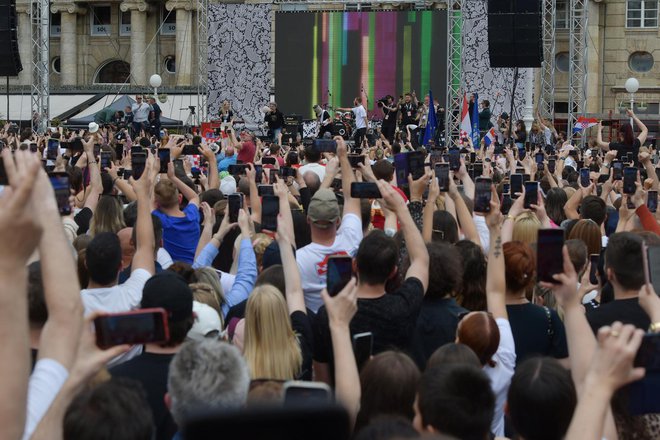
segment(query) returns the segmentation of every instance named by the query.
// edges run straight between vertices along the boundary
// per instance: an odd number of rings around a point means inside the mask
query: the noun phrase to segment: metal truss
[[[447,10],[447,27],[448,31],[447,46],[447,82],[445,114],[445,142],[448,147],[452,147],[458,140],[460,132],[462,97],[461,93],[462,81],[462,18],[463,0],[455,0],[448,3]]]
[[[570,8],[571,14],[570,18],[569,47],[569,90],[568,129],[567,133],[569,138],[572,136],[573,130],[578,117],[586,112],[587,74],[588,44],[587,45],[588,0],[570,0]],[[582,135],[582,144],[584,144],[585,137]]]
[[[208,84],[208,35],[209,21],[208,14],[209,0],[197,0],[197,9],[196,13],[197,23],[197,81],[197,96],[198,120],[206,123],[208,115],[208,104],[207,100]]]
[[[556,7],[556,0],[543,0],[543,40],[543,61],[540,74],[541,83],[541,87],[539,103],[539,111],[543,117],[554,120],[554,81],[555,59],[555,29]]]
[[[33,0],[30,5],[31,27],[32,59],[31,109],[32,113],[31,121],[33,131],[40,133],[45,133],[49,119],[49,42],[49,0]]]
[[[416,9],[427,9],[432,7],[436,4],[445,3],[445,1],[429,0],[415,0],[411,1],[393,0],[274,0],[273,3],[277,5],[289,5],[303,7],[300,9],[296,8],[296,10],[304,10],[306,6],[311,5],[315,6],[324,5],[342,5],[345,9],[356,10],[375,8],[380,8],[384,6],[404,6],[411,5]]]

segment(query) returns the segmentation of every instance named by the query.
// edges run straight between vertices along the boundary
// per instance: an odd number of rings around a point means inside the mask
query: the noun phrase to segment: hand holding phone
[[[352,258],[349,256],[332,256],[328,258],[327,267],[327,291],[330,296],[336,296],[349,282],[352,276]]]
[[[538,229],[537,252],[537,280],[556,284],[559,282],[553,278],[553,275],[558,274],[563,272],[563,255],[562,251],[564,242],[564,233],[562,229]]]
[[[228,194],[228,206],[229,222],[234,223],[238,222],[239,212],[243,207],[243,196],[239,192],[234,194]]]
[[[492,184],[492,179],[483,177],[478,177],[476,180],[475,191],[474,212],[481,213],[486,213],[490,212],[490,204],[492,196],[492,192],[491,188]]]
[[[97,346],[102,349],[106,349],[116,345],[131,344],[131,345],[158,342],[166,342],[169,338],[169,331],[167,321],[167,312],[161,308],[151,308],[118,313],[105,314],[99,316],[94,319],[95,332]]]
[[[55,172],[53,173],[49,173],[49,179],[53,187],[60,215],[66,216],[71,214],[71,206],[69,202],[69,199],[71,195],[69,176],[66,172]]]
[[[530,205],[534,205],[538,204],[538,189],[539,187],[538,182],[525,182],[525,187],[524,206],[523,204],[524,209],[530,209],[533,207]]]

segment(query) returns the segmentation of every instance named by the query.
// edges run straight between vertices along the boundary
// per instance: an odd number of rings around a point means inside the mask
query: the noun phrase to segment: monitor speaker
[[[540,0],[488,0],[488,34],[490,67],[540,67],[543,60],[542,35],[542,25],[541,4]]]
[[[23,70],[20,58],[17,34],[17,20],[15,0],[0,0],[0,42],[5,42],[0,45],[0,76],[17,76]]]

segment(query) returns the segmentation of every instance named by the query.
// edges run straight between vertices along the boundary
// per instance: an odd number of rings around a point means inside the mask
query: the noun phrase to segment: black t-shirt
[[[170,363],[175,354],[166,354],[144,353],[139,356],[110,369],[110,374],[114,377],[126,377],[139,381],[143,386],[146,392],[147,401],[152,411],[155,425],[157,430],[156,440],[171,440],[177,431],[177,427],[164,403],[164,396],[167,391],[167,383]]]
[[[219,114],[221,122],[227,123],[231,121],[233,118],[233,113],[230,109],[227,114],[223,114],[221,110],[219,113]]]
[[[416,278],[407,278],[397,290],[374,299],[359,298],[357,302],[357,311],[350,324],[351,335],[367,332],[373,333],[373,355],[391,349],[397,349],[408,352],[410,351],[410,343],[420,311],[425,292],[421,281]],[[333,363],[332,345],[327,312],[324,305],[318,311],[316,323],[316,332],[314,336],[314,360],[324,363]]]
[[[616,321],[620,321],[624,324],[633,324],[638,328],[646,331],[650,324],[650,319],[639,304],[638,298],[616,300],[606,303],[602,303],[598,308],[587,311],[586,317],[592,329],[596,334],[602,326],[610,325]]]
[[[396,119],[398,111],[398,107],[397,107],[393,110],[388,110],[387,108],[383,108],[382,110],[384,114],[383,119],[382,125],[387,126],[391,126],[396,124]]]
[[[264,119],[268,124],[268,128],[271,130],[282,128],[284,124],[284,120],[283,115],[279,110],[274,111],[276,112],[271,112],[266,114]]]
[[[527,358],[539,355],[562,359],[568,357],[568,352],[565,329],[563,324],[556,311],[529,303],[526,304],[506,305],[509,320],[514,338],[516,353],[516,366]]]
[[[78,227],[77,235],[83,235],[87,233],[89,229],[90,223],[93,216],[93,212],[89,207],[84,207],[74,216],[74,220]]]
[[[617,159],[621,160],[621,159],[625,157],[627,153],[633,153],[633,160],[637,163],[638,158],[639,150],[641,146],[639,139],[635,138],[632,145],[626,144],[619,142],[613,142],[609,143],[609,150],[617,150]]]
[[[415,105],[413,101],[409,103],[404,103],[399,106],[399,110],[402,116],[402,122],[401,120],[403,126],[411,124],[416,124],[417,122],[416,118],[417,110],[417,105]]]
[[[313,344],[313,331],[311,321],[308,315],[300,311],[295,311],[290,316],[292,327],[295,333],[297,334],[302,356],[302,365],[301,372],[297,378],[299,380],[312,381]]]
[[[411,349],[413,358],[420,369],[424,369],[429,358],[435,350],[445,344],[456,341],[456,331],[459,320],[459,315],[468,310],[458,305],[454,298],[447,298],[439,299],[425,298],[421,305],[421,309],[411,343]]]

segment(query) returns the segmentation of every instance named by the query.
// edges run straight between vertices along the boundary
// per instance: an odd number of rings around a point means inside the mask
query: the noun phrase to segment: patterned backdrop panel
[[[494,115],[498,115],[503,111],[510,113],[511,95],[514,72],[514,68],[491,68],[488,53],[488,25],[486,1],[469,1],[464,1],[463,28],[463,87],[469,93],[478,92],[480,100],[487,99],[491,102],[491,110]],[[533,75],[533,69],[520,68],[514,101],[514,107],[517,111],[517,117],[522,118],[522,110],[525,103],[525,82],[527,75]]]
[[[223,99],[230,100],[236,118],[243,119],[250,124],[261,122],[264,116],[259,109],[268,102],[271,76],[270,68],[271,24],[272,19],[271,4],[211,4],[209,8],[209,45],[208,49],[209,89],[208,96],[209,116],[217,115]]]

